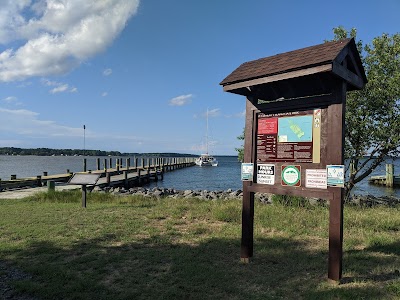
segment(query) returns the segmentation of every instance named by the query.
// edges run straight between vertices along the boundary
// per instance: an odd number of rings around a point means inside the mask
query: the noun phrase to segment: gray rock
[[[183,192],[183,196],[186,196],[194,194],[193,193],[193,191],[191,190],[186,190]]]
[[[160,190],[156,189],[158,190],[156,190],[149,194],[151,195],[151,194],[155,197],[159,198],[164,196],[165,195],[164,191]]]

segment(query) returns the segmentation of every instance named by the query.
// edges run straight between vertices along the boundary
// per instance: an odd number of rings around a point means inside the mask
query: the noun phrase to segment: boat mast
[[[207,107],[206,118],[206,153],[208,156],[208,109]]]

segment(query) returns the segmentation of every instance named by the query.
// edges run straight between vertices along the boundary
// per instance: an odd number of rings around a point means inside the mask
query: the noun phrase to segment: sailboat
[[[218,166],[218,160],[213,156],[208,153],[208,129],[208,110],[207,108],[206,119],[207,128],[206,135],[206,152],[205,154],[201,154],[195,161],[196,165],[201,166]]]

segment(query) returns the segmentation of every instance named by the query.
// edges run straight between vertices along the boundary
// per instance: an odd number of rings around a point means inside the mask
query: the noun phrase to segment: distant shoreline
[[[192,154],[182,153],[164,152],[138,153],[136,152],[132,153],[116,151],[109,151],[86,149],[63,149],[41,148],[27,148],[5,147],[0,147],[0,155],[21,156],[144,156],[171,157],[194,157],[198,155]]]

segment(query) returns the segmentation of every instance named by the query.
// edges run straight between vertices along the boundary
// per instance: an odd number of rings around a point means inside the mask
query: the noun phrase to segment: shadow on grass
[[[342,283],[362,282],[368,281],[379,282],[385,282],[398,279],[400,280],[400,265],[397,265],[397,269],[391,269],[388,271],[375,274],[371,272],[373,268],[379,267],[383,270],[387,266],[394,266],[393,258],[390,255],[400,256],[400,242],[393,242],[395,243],[374,245],[363,250],[351,250],[346,252],[347,258],[346,260],[349,265],[349,268],[357,275],[350,277],[345,277],[342,279]],[[380,253],[380,256],[375,254]]]
[[[8,253],[0,252],[0,257],[6,257],[7,261],[33,276],[28,280],[20,280],[13,283],[20,292],[42,299],[353,299],[387,298],[387,291],[377,284],[373,286],[363,287],[346,284],[338,286],[330,286],[326,284],[327,263],[327,251],[308,251],[306,245],[301,242],[283,238],[273,238],[257,239],[255,246],[255,255],[250,264],[241,264],[239,258],[240,244],[238,240],[226,239],[212,239],[196,245],[172,243],[168,235],[157,235],[131,243],[123,242],[111,233],[96,239],[79,241],[67,247],[60,247],[48,242],[34,242],[22,251],[17,249]],[[394,279],[385,275],[369,278],[365,269],[359,266],[360,261],[374,259],[373,265],[385,267],[393,265],[393,260],[374,257],[372,251],[364,251],[363,254],[355,251],[347,253],[344,265],[356,274],[353,279],[347,279],[347,283],[365,278],[376,282]]]

